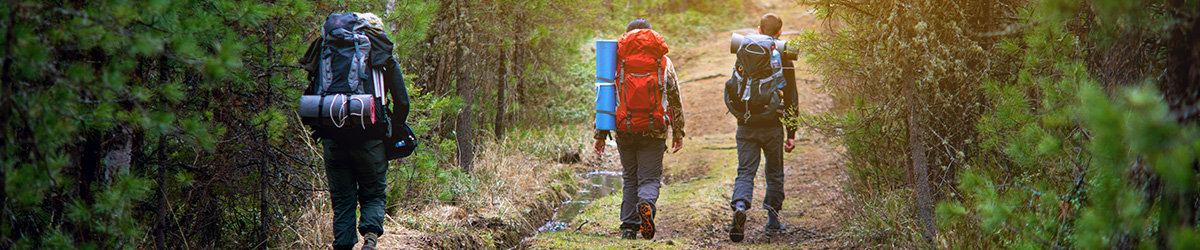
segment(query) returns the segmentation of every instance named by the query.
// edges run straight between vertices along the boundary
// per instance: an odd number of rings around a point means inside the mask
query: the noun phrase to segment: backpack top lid
[[[775,48],[775,38],[770,36],[759,34],[750,34],[744,36],[742,44],[744,50],[750,50],[750,52],[757,54],[769,54],[769,50]]]
[[[772,75],[773,71],[770,66],[771,54],[771,50],[775,49],[775,38],[760,34],[752,34],[744,36],[741,48],[737,52],[738,59],[744,68],[743,76],[754,78],[764,78]]]
[[[322,37],[327,41],[340,41],[349,40],[353,38],[352,32],[359,30],[369,25],[364,18],[360,17],[358,13],[350,12],[349,13],[331,14],[324,23],[322,30]]]
[[[622,35],[618,42],[618,58],[625,63],[626,70],[632,72],[647,72],[658,71],[659,64],[656,61],[668,53],[669,50],[664,38],[661,34],[649,29],[635,29]]]

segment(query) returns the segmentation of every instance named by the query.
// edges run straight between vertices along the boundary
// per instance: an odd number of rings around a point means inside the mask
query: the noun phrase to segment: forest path
[[[765,185],[764,170],[760,169],[755,181],[754,207],[750,210],[746,239],[738,244],[729,241],[727,232],[732,215],[728,208],[733,181],[736,176],[735,119],[728,114],[722,99],[724,83],[728,78],[736,57],[728,52],[731,33],[746,34],[755,32],[759,16],[768,12],[777,13],[784,21],[784,40],[820,25],[813,15],[811,9],[786,0],[759,0],[746,3],[744,28],[714,33],[688,39],[695,42],[690,46],[670,45],[670,34],[666,34],[671,48],[670,55],[679,73],[688,135],[682,152],[665,155],[664,184],[658,204],[658,232],[654,240],[620,240],[618,230],[619,193],[597,200],[575,219],[577,226],[571,230],[543,234],[527,242],[533,248],[567,249],[588,248],[792,248],[815,249],[839,248],[847,246],[842,241],[848,196],[843,187],[848,178],[839,155],[841,147],[827,140],[821,135],[797,132],[797,149],[785,155],[785,203],[781,215],[788,228],[783,235],[765,236],[766,211],[761,206]],[[797,62],[797,79],[801,110],[808,113],[829,112],[833,99],[817,90],[819,83],[802,60]],[[593,170],[621,171],[615,148],[610,146],[604,156],[590,159]]]

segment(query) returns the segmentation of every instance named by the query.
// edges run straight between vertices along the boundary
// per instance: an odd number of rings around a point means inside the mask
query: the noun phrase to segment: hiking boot
[[[739,205],[735,209],[732,227],[729,232],[729,236],[731,241],[736,243],[741,241],[744,239],[745,223],[747,219],[746,209],[745,206]]]
[[[768,233],[779,232],[783,231],[785,228],[781,223],[779,219],[779,215],[777,211],[768,207],[768,219],[767,224],[765,228]]]
[[[361,249],[364,250],[375,250],[378,238],[378,234],[371,232],[373,233],[368,233],[364,235],[364,241],[363,245]]]
[[[637,206],[638,210],[638,214],[641,218],[642,222],[641,227],[641,233],[644,239],[652,239],[656,231],[655,225],[653,220],[656,213],[656,209],[652,203],[645,201],[641,201]]]
[[[773,236],[780,235],[784,234],[787,228],[786,226],[778,223],[774,225],[769,224],[765,227],[765,231],[768,236]]]
[[[622,229],[621,238],[622,239],[628,240],[632,240],[636,239],[636,231],[632,229]]]

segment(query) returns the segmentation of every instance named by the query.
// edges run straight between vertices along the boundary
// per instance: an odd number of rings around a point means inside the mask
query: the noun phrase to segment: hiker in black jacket
[[[755,177],[762,155],[766,158],[766,179],[767,189],[762,206],[768,211],[768,220],[766,228],[769,233],[782,231],[785,227],[780,223],[779,215],[784,199],[784,176],[783,155],[784,151],[790,152],[795,146],[794,139],[797,128],[790,126],[786,128],[786,141],[784,137],[785,126],[778,118],[762,119],[747,121],[749,105],[728,105],[732,114],[739,119],[736,134],[736,141],[738,160],[738,174],[735,180],[730,206],[734,211],[733,225],[730,234],[731,241],[738,242],[744,237],[746,212],[751,206]],[[787,84],[782,87],[782,107],[777,112],[779,117],[787,117],[788,110],[796,110],[798,100],[794,69],[791,60],[777,60],[782,64],[782,74]],[[776,14],[768,13],[760,19],[759,33],[771,37],[765,39],[774,40],[781,36],[782,21]],[[737,68],[744,64],[740,56],[732,81],[738,80],[738,73],[745,69]],[[728,100],[731,93],[727,93],[727,103],[738,102]],[[727,87],[726,92],[732,91]]]
[[[376,241],[384,232],[382,227],[385,210],[388,161],[392,157],[393,143],[388,139],[401,133],[411,133],[405,122],[409,112],[409,100],[400,67],[392,53],[393,45],[384,32],[382,21],[372,13],[355,13],[367,22],[364,32],[372,45],[366,63],[374,77],[382,77],[384,87],[391,96],[389,104],[394,106],[386,119],[391,120],[388,126],[369,127],[364,125],[362,130],[354,130],[359,125],[331,126],[314,126],[313,137],[320,139],[324,149],[325,173],[328,183],[333,212],[334,249],[352,249],[357,242],[359,232],[365,239],[362,249],[375,249]],[[305,95],[321,95],[321,87],[317,83],[321,75],[321,62],[325,39],[317,39],[300,62],[309,73],[310,86]],[[374,86],[367,88],[366,92],[375,92]]]

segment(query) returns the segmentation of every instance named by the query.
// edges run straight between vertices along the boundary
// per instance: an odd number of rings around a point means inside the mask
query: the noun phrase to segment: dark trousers
[[[333,245],[335,249],[351,249],[358,240],[358,233],[364,234],[373,232],[381,236],[383,232],[382,225],[386,195],[386,173],[388,166],[381,140],[323,139],[326,175],[331,195],[332,205],[334,212],[334,241]],[[356,209],[361,210],[356,231]]]
[[[663,166],[663,158],[666,148],[665,139],[623,134],[617,136],[617,144],[621,162],[623,166],[623,199],[621,204],[620,217],[622,221],[621,228],[630,228],[641,224],[641,219],[637,214],[636,205],[643,200],[655,204],[658,198]]]
[[[767,191],[763,201],[764,208],[770,211],[781,211],[784,198],[784,184],[783,151],[784,131],[782,126],[756,127],[752,126],[739,126],[736,134],[738,162],[738,174],[736,178],[732,196],[731,209],[740,201],[747,203],[747,209],[751,203],[754,186],[754,182],[760,161],[760,156],[765,156],[766,164]]]

